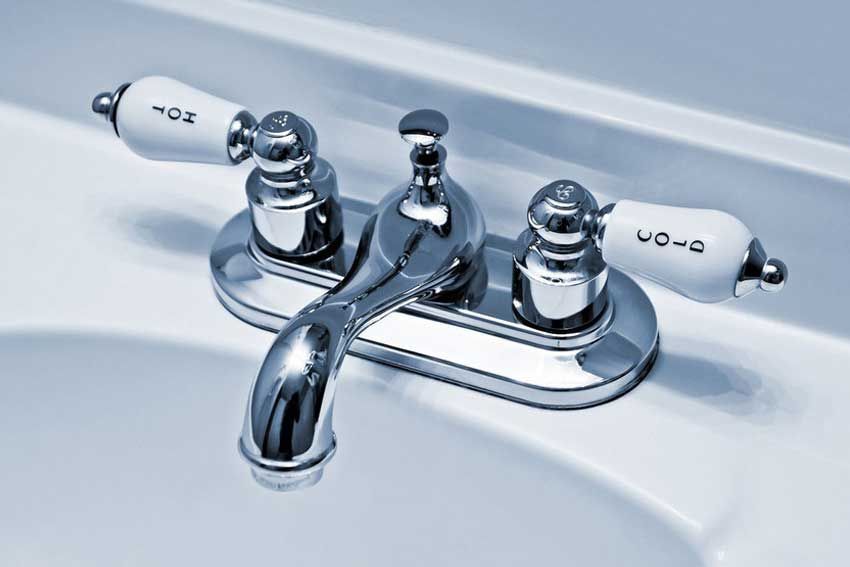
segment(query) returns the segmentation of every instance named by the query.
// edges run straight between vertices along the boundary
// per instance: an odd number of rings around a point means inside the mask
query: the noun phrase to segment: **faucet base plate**
[[[448,306],[416,302],[370,326],[350,347],[351,354],[533,406],[556,409],[584,408],[611,400],[635,387],[652,367],[658,349],[658,327],[654,308],[645,293],[631,278],[614,269],[609,270],[609,306],[594,324],[579,332],[555,333],[534,329],[518,321],[511,308],[512,240],[490,235],[485,249],[488,283],[484,296],[473,306]],[[239,319],[275,333],[302,307],[339,282],[353,257],[359,235],[373,207],[350,199],[342,199],[345,243],[332,258],[305,265],[269,257],[253,242],[249,212],[241,211],[223,227],[212,248],[210,263],[214,288],[221,303]]]

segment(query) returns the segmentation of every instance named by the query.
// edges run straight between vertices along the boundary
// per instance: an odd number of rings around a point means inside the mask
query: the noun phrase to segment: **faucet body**
[[[480,275],[486,231],[482,213],[471,197],[442,170],[446,152],[440,147],[426,152],[414,149],[411,155],[414,168],[412,181],[390,192],[381,202],[365,226],[352,267],[340,283],[300,311],[282,328],[263,362],[251,390],[239,447],[257,480],[265,486],[280,490],[298,489],[319,482],[324,465],[332,457],[336,445],[332,417],[337,376],[351,342],[371,324],[408,303],[423,300],[460,305],[481,293],[474,288],[487,283]]]

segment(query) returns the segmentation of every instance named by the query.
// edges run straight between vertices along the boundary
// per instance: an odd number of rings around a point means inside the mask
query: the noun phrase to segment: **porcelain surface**
[[[850,392],[844,266],[823,261],[841,257],[850,192],[841,160],[778,164],[779,149],[762,161],[743,151],[722,152],[702,137],[687,142],[660,134],[622,153],[644,134],[638,127],[617,130],[617,121],[563,114],[559,123],[538,108],[530,132],[550,132],[571,123],[596,133],[556,157],[510,142],[499,126],[486,132],[473,111],[477,99],[472,87],[398,76],[399,99],[344,94],[344,87],[366,68],[380,78],[393,69],[340,58],[298,106],[315,119],[325,154],[340,172],[341,193],[374,201],[406,175],[405,153],[390,130],[377,127],[401,105],[431,98],[459,118],[452,172],[482,201],[488,221],[511,238],[524,223],[523,206],[542,178],[569,175],[601,188],[607,199],[630,195],[674,204],[725,208],[754,222],[754,229],[780,251],[795,274],[783,294],[720,306],[698,305],[642,281],[658,312],[662,348],[652,374],[627,396],[593,409],[568,412],[534,409],[351,357],[343,366],[336,423],[344,442],[320,485],[298,494],[276,495],[255,485],[236,452],[247,388],[274,336],[236,320],[217,303],[210,285],[207,254],[219,228],[245,205],[243,183],[249,169],[147,162],[133,155],[87,114],[91,92],[153,71],[171,74],[239,100],[244,84],[227,85],[228,65],[196,66],[207,57],[231,57],[221,38],[231,31],[208,20],[237,6],[213,1],[205,18],[185,18],[163,8],[117,4],[98,14],[99,2],[76,11],[54,6],[70,25],[93,26],[65,51],[47,49],[67,31],[20,51],[20,31],[10,31],[0,42],[12,56],[2,64],[15,79],[0,84],[0,125],[9,135],[0,138],[3,221],[0,225],[0,435],[3,465],[0,486],[0,564],[53,565],[220,565],[265,561],[285,548],[293,561],[356,565],[505,564],[564,561],[592,565],[843,565],[850,518]],[[798,234],[814,234],[814,219],[800,219],[797,236],[786,234],[787,220],[799,207],[796,187],[806,187],[826,235],[815,249]],[[529,159],[497,181],[476,176],[512,150]],[[242,38],[244,50],[259,53],[282,47],[266,32]],[[27,4],[0,24],[32,29],[39,19]],[[88,54],[120,28],[127,42],[95,61]],[[376,139],[377,155],[354,156],[348,143],[365,135]],[[512,94],[501,102],[510,117],[526,111]],[[245,104],[274,107],[272,94],[254,94]],[[752,192],[729,188],[729,176],[751,181]],[[407,86],[420,80],[429,87],[415,96]],[[161,41],[143,53],[151,28]],[[616,138],[619,146],[595,147]],[[848,148],[828,146],[843,157]]]

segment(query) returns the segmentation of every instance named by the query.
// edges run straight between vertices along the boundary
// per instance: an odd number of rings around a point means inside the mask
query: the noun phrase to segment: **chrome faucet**
[[[388,193],[366,224],[352,267],[340,283],[296,314],[281,330],[266,357],[251,390],[239,447],[258,482],[276,490],[297,489],[317,483],[336,448],[332,419],[337,373],[352,341],[367,327],[391,312],[413,302],[423,300],[461,305],[476,294],[468,285],[482,279],[473,277],[482,265],[481,257],[486,233],[483,216],[473,199],[445,173],[446,150],[437,142],[449,131],[446,117],[434,110],[417,110],[405,116],[398,125],[402,138],[415,145],[410,155],[413,171],[411,181]]]
[[[339,197],[334,169],[317,155],[313,126],[289,111],[272,112],[258,123],[244,108],[163,77],[149,77],[94,98],[92,110],[105,116],[128,147],[146,158],[233,164],[251,157],[256,164],[246,183],[248,207],[223,226],[209,256],[213,285],[222,304],[241,320],[278,333],[252,385],[238,446],[255,479],[263,486],[286,492],[318,483],[337,446],[332,420],[337,375],[347,353],[359,355],[516,402],[549,409],[582,409],[610,401],[635,388],[651,370],[659,348],[658,317],[646,292],[624,272],[638,273],[694,300],[711,304],[759,291],[776,292],[786,285],[788,270],[782,261],[768,256],[760,242],[740,220],[722,211],[684,208],[623,200],[600,207],[590,190],[571,180],[552,181],[534,194],[525,213],[528,226],[515,241],[486,233],[483,216],[473,199],[445,172],[446,150],[438,143],[448,131],[448,119],[434,109],[410,112],[398,124],[402,138],[413,145],[411,181],[389,192],[377,206]],[[373,341],[356,340],[366,328],[379,321],[383,331]],[[307,298],[315,297],[317,286],[329,290],[302,308]],[[438,324],[419,325],[422,318]]]

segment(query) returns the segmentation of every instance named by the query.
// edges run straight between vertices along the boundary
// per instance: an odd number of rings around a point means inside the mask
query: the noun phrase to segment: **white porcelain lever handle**
[[[766,291],[779,291],[787,278],[787,269],[782,261],[766,257],[759,242],[742,222],[731,215],[717,210],[675,207],[621,200],[605,215],[604,226],[597,241],[605,261],[614,267],[642,275],[678,292],[686,297],[702,302],[717,302],[744,295],[758,287]]]
[[[242,106],[209,94],[168,77],[150,76],[121,87],[114,93],[102,93],[93,100],[92,110],[105,116],[114,124],[116,133],[135,153],[152,160],[180,161],[230,165],[239,162],[248,156],[243,136],[257,121]]]

